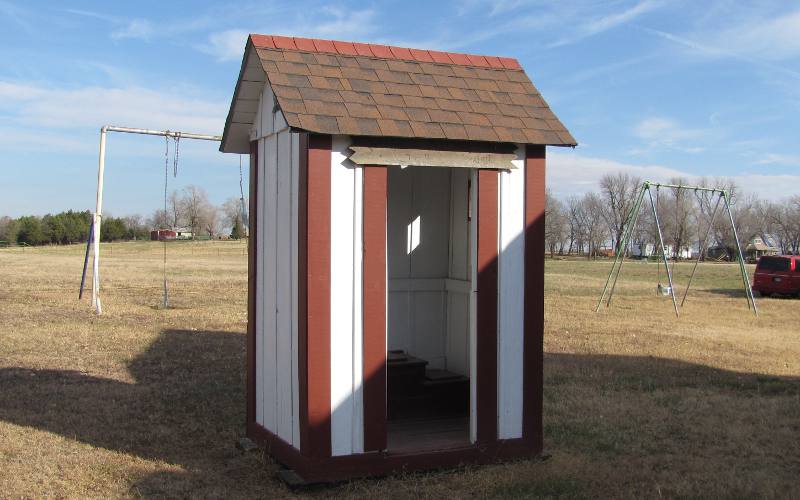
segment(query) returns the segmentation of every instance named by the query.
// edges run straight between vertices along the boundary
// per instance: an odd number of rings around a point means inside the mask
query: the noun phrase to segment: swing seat
[[[658,294],[664,296],[670,296],[671,294],[671,288],[672,287],[663,285],[660,283],[658,283],[657,288]]]

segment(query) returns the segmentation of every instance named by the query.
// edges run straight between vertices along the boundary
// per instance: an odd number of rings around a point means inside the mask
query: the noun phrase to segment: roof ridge
[[[256,48],[262,48],[338,54],[343,55],[361,56],[412,61],[508,70],[523,70],[518,61],[514,58],[430,50],[366,43],[273,35],[250,34],[249,38]]]

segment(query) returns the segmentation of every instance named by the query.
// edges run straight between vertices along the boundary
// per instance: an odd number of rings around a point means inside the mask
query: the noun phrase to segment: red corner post
[[[499,171],[495,170],[478,170],[477,201],[477,292],[476,365],[477,377],[476,381],[477,443],[494,443],[497,439],[497,354],[498,240]]]
[[[363,180],[363,357],[364,451],[380,451],[386,449],[387,444],[386,373],[386,327],[387,265],[386,261],[387,213],[387,168],[382,166],[365,166]]]
[[[544,321],[544,267],[545,245],[545,146],[528,145],[526,149],[525,172],[525,232],[524,319],[523,418],[523,437],[533,449],[535,453],[541,452],[543,445],[542,413],[543,409],[543,343]]]
[[[300,239],[298,243],[298,274],[300,278],[298,285],[298,356],[300,431],[300,449],[302,454],[311,458],[331,457],[330,349],[330,281],[331,229],[330,225],[331,175],[330,171],[332,138],[328,135],[302,134],[300,153],[298,235]]]
[[[256,399],[256,340],[255,336],[256,314],[256,285],[257,281],[256,270],[257,239],[258,225],[257,195],[258,177],[258,141],[250,141],[250,148],[249,213],[248,244],[248,301],[247,306],[248,318],[246,342],[246,431],[252,438],[255,429],[256,419],[255,413]]]

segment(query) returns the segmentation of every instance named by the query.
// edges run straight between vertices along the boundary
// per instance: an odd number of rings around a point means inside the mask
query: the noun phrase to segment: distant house
[[[745,250],[747,260],[753,262],[757,261],[760,257],[767,255],[776,255],[780,253],[780,249],[773,243],[769,237],[766,236],[762,237],[754,237],[747,246]]]
[[[176,234],[175,239],[184,240],[194,239],[195,236],[193,232],[190,228],[176,228],[175,231]]]
[[[635,243],[631,245],[631,255],[634,257],[647,258],[661,255],[660,247],[651,243]],[[678,253],[677,258],[682,259],[691,259],[694,255],[692,250],[687,246],[683,246]],[[665,245],[665,252],[668,257],[674,257],[673,245]]]
[[[150,231],[150,237],[151,241],[163,241],[172,240],[176,239],[177,235],[176,231],[168,229],[158,229]]]
[[[150,239],[153,241],[184,240],[194,239],[194,234],[190,229],[180,228],[176,228],[174,229],[161,229],[151,230],[150,235]]]

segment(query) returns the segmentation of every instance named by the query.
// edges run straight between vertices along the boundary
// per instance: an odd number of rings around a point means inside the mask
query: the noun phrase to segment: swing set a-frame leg
[[[735,243],[736,243],[737,253],[741,276],[748,304],[748,308],[752,308],[753,311],[756,317],[758,317],[758,312],[745,264],[737,232],[730,207],[730,202],[728,192],[723,192],[723,198],[728,214]]]
[[[670,294],[673,304],[676,316],[679,317],[679,311],[676,299],[675,298],[672,274],[667,259],[663,236],[657,211],[652,197],[652,193],[648,189],[648,195],[650,200],[656,226],[658,230],[659,241],[661,248],[663,260],[668,279],[670,290]]]
[[[641,206],[644,196],[645,190],[648,189],[647,185],[643,185],[636,199],[636,201],[626,224],[622,237],[617,246],[614,263],[605,283],[604,288],[595,310],[597,313],[602,304],[611,282],[611,287],[606,305],[608,307],[610,306],[618,279],[624,262],[626,249],[637,224]],[[613,284],[612,280],[613,275]]]

